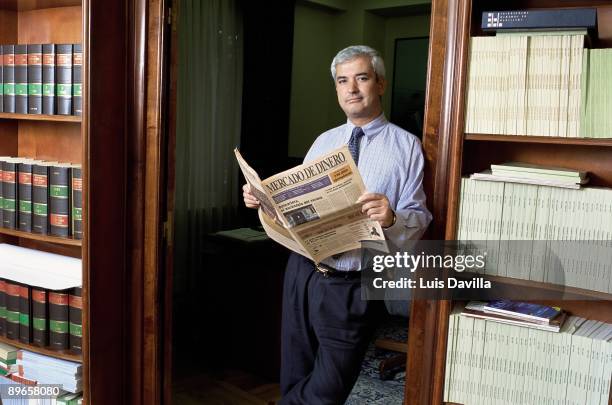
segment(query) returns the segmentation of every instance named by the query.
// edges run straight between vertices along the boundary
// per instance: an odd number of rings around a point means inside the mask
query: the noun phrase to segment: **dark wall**
[[[288,144],[294,20],[295,0],[260,2],[244,0],[240,3],[243,9],[244,33],[244,55],[242,121],[240,148],[242,154],[247,161],[258,173],[262,179],[293,166],[288,160]],[[256,213],[248,209],[241,203],[238,207],[243,226],[259,224]],[[240,185],[244,183],[241,173]]]
[[[244,24],[244,64],[241,150],[244,157],[258,172],[264,178],[286,168],[288,143],[293,37],[294,13],[295,1],[281,1],[257,2],[242,0]]]

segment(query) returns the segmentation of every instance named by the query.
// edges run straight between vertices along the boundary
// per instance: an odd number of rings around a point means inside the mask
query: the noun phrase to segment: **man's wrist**
[[[387,226],[383,226],[383,229],[388,229],[392,227],[392,226],[396,224],[397,218],[395,211],[391,210],[392,214],[392,219],[391,224]]]

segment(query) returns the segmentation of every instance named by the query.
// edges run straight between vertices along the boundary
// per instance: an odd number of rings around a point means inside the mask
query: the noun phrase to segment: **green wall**
[[[295,13],[293,61],[288,155],[294,157],[303,157],[314,140],[321,132],[344,123],[346,118],[338,105],[334,88],[329,69],[332,58],[340,50],[349,45],[360,44],[368,45],[378,50],[385,60],[388,82],[393,79],[393,58],[395,39],[413,37],[428,36],[429,28],[429,15],[391,16],[383,12],[385,8],[390,8],[427,4],[428,0],[309,0],[297,2]],[[383,101],[383,106],[388,117],[390,113],[391,94],[389,82]]]

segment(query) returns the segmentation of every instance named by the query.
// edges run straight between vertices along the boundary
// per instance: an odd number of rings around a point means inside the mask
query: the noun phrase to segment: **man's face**
[[[339,104],[349,119],[353,121],[358,120],[370,120],[378,116],[382,111],[380,99],[384,92],[385,88],[385,83],[383,79],[379,78],[378,80],[368,57],[361,56],[336,66],[336,83],[335,83]]]

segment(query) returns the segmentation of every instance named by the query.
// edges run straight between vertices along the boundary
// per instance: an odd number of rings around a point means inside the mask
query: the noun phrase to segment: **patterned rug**
[[[380,361],[396,355],[397,353],[374,348],[374,343],[372,342],[366,354],[360,375],[345,405],[399,405],[403,404],[403,399],[405,376],[405,371],[400,372],[395,375],[393,379],[385,381],[380,379],[378,369]],[[392,318],[378,329],[376,335],[377,338],[387,338],[399,341],[407,341],[407,318]]]

